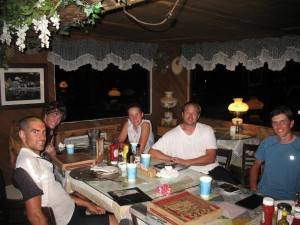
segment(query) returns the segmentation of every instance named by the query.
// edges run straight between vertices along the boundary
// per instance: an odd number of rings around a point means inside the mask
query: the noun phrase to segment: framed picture
[[[36,107],[43,106],[46,100],[45,95],[45,81],[46,65],[34,65],[28,64],[26,65],[13,65],[7,70],[0,68],[1,97],[1,108],[13,108]]]

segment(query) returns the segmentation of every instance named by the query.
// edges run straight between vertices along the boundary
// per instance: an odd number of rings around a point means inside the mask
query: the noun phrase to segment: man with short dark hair
[[[48,223],[42,211],[41,207],[51,207],[54,213],[57,225],[76,225],[87,224],[91,225],[98,224],[118,224],[114,216],[106,214],[104,209],[90,201],[85,200],[73,195],[68,195],[59,183],[55,179],[53,172],[53,164],[40,156],[41,151],[43,151],[46,139],[46,127],[44,122],[38,117],[25,117],[20,122],[20,128],[19,135],[22,141],[22,147],[17,158],[16,167],[13,174],[13,181],[20,190],[25,201],[26,213],[31,224],[36,225],[43,225]],[[87,210],[93,214],[100,214],[97,216],[87,216],[84,211]]]
[[[284,106],[280,106],[272,111],[270,114],[271,124],[276,135],[266,138],[260,145],[255,155],[256,159],[250,171],[250,186],[253,191],[257,191],[266,196],[272,197],[276,199],[293,200],[296,196],[296,192],[300,192],[300,138],[293,134],[292,130],[294,123],[293,115],[290,109]],[[264,170],[261,179],[257,186],[258,172],[264,162]]]
[[[193,169],[203,173],[209,174],[214,179],[223,181],[234,184],[238,184],[238,182],[229,172],[219,165],[216,159],[217,147],[216,139],[213,130],[210,126],[196,122],[200,119],[201,108],[198,104],[191,102],[186,102],[182,108],[182,113],[183,123],[168,132],[153,145],[149,152],[153,158],[157,158],[165,161],[169,161],[180,164],[189,166]]]

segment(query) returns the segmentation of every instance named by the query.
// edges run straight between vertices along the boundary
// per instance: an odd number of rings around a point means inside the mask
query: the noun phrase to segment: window
[[[127,115],[127,108],[130,103],[137,102],[142,106],[145,114],[151,113],[151,72],[136,64],[134,65],[132,69],[125,71],[119,70],[116,66],[109,64],[108,68],[103,71],[99,71],[92,69],[90,65],[81,66],[78,70],[68,72],[61,69],[56,65],[55,70],[56,99],[61,100],[67,105],[67,116],[66,121],[77,121],[98,119],[103,118],[118,117]],[[120,96],[108,96],[108,92],[114,88],[120,91]]]
[[[300,105],[298,100],[300,91],[300,64],[293,61],[289,61],[284,69],[280,71],[272,71],[268,69],[267,63],[261,68],[251,71],[246,70],[242,65],[237,66],[235,71],[227,71],[224,65],[219,65],[212,71],[204,71],[201,66],[197,66],[195,70],[191,70],[191,100],[198,102],[202,107],[202,111],[201,115],[205,117],[230,121],[233,116],[228,110],[229,104],[233,102],[233,98],[239,97],[243,98],[245,102],[249,101],[251,97],[256,97],[265,104],[262,110],[250,110],[242,116],[245,123],[267,126],[271,126],[269,116],[270,111],[280,105],[286,105],[294,112],[295,122],[294,130],[300,131]]]

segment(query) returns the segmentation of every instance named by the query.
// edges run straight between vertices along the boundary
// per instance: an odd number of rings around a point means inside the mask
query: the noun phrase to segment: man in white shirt
[[[25,202],[26,212],[28,218],[31,224],[47,225],[47,221],[40,207],[51,207],[54,213],[57,225],[98,224],[118,224],[114,216],[105,214],[106,213],[104,209],[90,201],[85,200],[73,195],[69,195],[55,179],[53,172],[53,164],[39,155],[44,149],[46,138],[46,127],[44,122],[38,117],[26,117],[20,121],[20,128],[19,135],[22,141],[22,147],[17,158],[16,168],[13,174],[13,178],[14,182],[20,190],[23,196]],[[85,215],[85,210],[86,210],[93,214],[100,214],[96,216],[89,216]]]
[[[208,174],[216,180],[220,180],[234,184],[238,184],[238,181],[226,170],[218,164],[216,159],[217,145],[213,129],[210,126],[196,122],[200,119],[201,108],[198,104],[191,102],[186,102],[182,108],[182,113],[183,123],[168,132],[153,145],[149,152],[153,158],[157,158],[165,161],[169,161],[180,164],[190,166],[200,172]]]

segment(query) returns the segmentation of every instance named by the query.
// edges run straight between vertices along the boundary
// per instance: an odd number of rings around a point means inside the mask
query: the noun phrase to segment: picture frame
[[[43,107],[46,102],[46,81],[45,76],[47,71],[46,69],[46,65],[42,64],[20,64],[16,65],[10,65],[8,69],[0,68],[0,77],[1,99],[1,108],[13,109],[20,108],[24,108]]]

